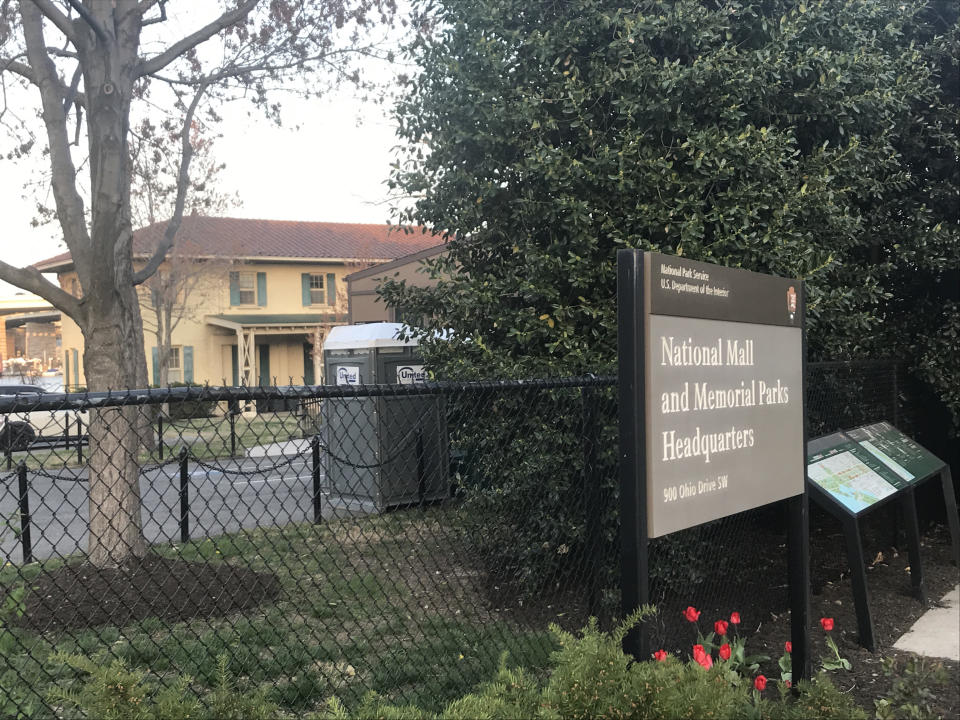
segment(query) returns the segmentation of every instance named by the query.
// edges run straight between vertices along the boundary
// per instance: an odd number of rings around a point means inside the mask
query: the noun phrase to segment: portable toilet
[[[395,506],[449,497],[449,460],[444,398],[439,395],[408,395],[402,394],[326,399],[323,404],[323,423],[327,454],[326,473],[331,492],[345,499],[354,499],[380,510]],[[398,339],[403,325],[399,323],[372,323],[359,325],[333,327],[324,344],[323,355],[326,383],[338,385],[397,384],[403,385],[423,382],[426,377],[416,341]]]

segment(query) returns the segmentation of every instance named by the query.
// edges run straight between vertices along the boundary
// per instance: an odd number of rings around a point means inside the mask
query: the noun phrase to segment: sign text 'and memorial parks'
[[[656,537],[803,493],[803,484],[802,335],[797,281],[648,252],[644,261],[645,302],[647,490],[648,536]]]

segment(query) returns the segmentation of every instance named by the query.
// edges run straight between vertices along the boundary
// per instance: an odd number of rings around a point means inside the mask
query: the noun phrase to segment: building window
[[[310,274],[310,300],[311,304],[322,304],[326,302],[326,299],[324,285],[324,278],[322,274]]]
[[[182,381],[181,346],[173,346],[170,348],[169,363],[167,378],[167,383],[177,383]]]
[[[256,302],[256,272],[237,272],[238,305],[254,305]]]
[[[422,325],[423,316],[412,311],[402,306],[397,306],[394,310],[394,322],[402,323],[412,327],[418,327]]]

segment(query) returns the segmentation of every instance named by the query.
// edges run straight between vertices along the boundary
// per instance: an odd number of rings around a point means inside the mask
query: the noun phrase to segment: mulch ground
[[[30,590],[26,596],[23,615],[15,621],[18,625],[42,632],[89,628],[107,624],[121,626],[150,617],[178,621],[217,616],[260,605],[277,597],[281,586],[275,576],[223,563],[194,562],[151,555],[124,567],[102,569],[85,563],[64,566],[50,571],[30,583]]]
[[[819,559],[814,574],[814,590],[819,592],[812,597],[812,612],[815,622],[821,617],[833,617],[836,624],[834,634],[841,652],[854,666],[850,673],[835,673],[834,680],[843,691],[850,693],[872,714],[875,699],[888,696],[911,654],[895,650],[892,646],[926,610],[912,595],[907,548],[893,545],[889,527],[879,526],[865,533],[865,552],[872,563],[868,568],[868,585],[877,649],[873,654],[860,646],[851,584],[845,560],[844,539],[838,528],[824,527],[812,534],[812,547]],[[936,603],[960,582],[960,572],[951,559],[950,536],[942,526],[934,526],[922,538],[921,558],[928,599],[931,604]],[[950,678],[946,685],[933,689],[932,709],[943,718],[960,718],[960,664],[946,660],[927,660],[929,664],[942,663]],[[813,631],[813,656],[815,661],[827,651],[818,628]],[[884,670],[884,659],[896,659],[898,671],[892,674]]]
[[[868,590],[877,651],[870,652],[859,645],[857,623],[844,537],[839,525],[822,516],[813,518],[811,533],[811,655],[815,673],[822,658],[830,654],[818,619],[828,617],[835,619],[833,635],[842,656],[851,662],[853,670],[830,673],[834,682],[843,692],[851,694],[872,718],[875,700],[889,696],[910,654],[894,650],[893,645],[927,609],[913,597],[906,544],[897,547],[891,525],[883,516],[864,526],[862,538],[868,562]],[[732,590],[715,603],[701,597],[695,602],[702,613],[700,625],[706,633],[716,619],[727,618],[732,610],[738,610],[744,620],[739,630],[747,639],[747,654],[769,655],[772,660],[763,664],[760,672],[779,680],[777,661],[784,651],[784,642],[790,639],[789,599],[783,582],[786,572],[783,544],[754,538],[769,550],[759,553],[766,570],[755,574],[767,580],[759,583],[750,573],[731,579]],[[949,533],[941,526],[932,526],[923,535],[921,553],[928,603],[935,604],[960,581],[960,570],[952,563]],[[659,639],[669,649],[687,658],[696,633],[681,615],[686,603],[677,598],[660,605]],[[936,715],[946,718],[960,717],[960,664],[948,660],[928,659],[927,664],[942,664],[950,677],[946,685],[931,689],[935,695],[930,704]],[[884,660],[896,660],[898,670],[892,674],[884,668]],[[737,597],[736,606],[730,604],[729,597]]]

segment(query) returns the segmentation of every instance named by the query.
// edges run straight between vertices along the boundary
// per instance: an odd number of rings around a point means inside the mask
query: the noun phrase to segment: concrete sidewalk
[[[941,607],[934,607],[926,611],[916,622],[894,645],[895,649],[935,658],[942,658],[960,662],[960,586],[957,586],[941,600]]]

